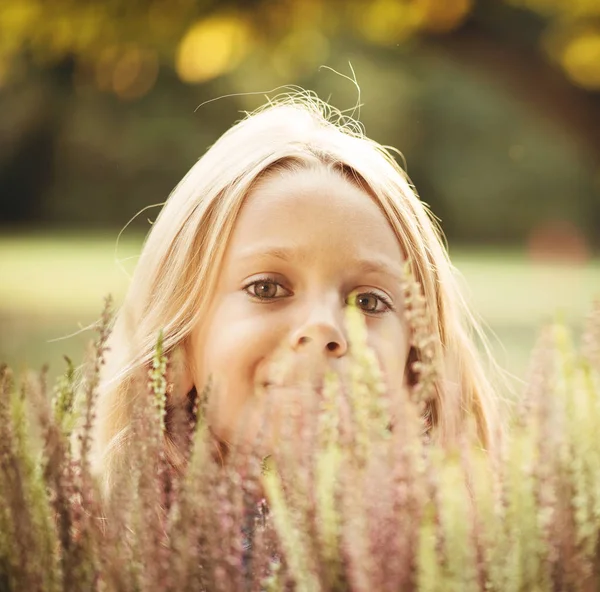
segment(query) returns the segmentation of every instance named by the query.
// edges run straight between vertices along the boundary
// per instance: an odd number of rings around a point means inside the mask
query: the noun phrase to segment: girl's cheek
[[[231,397],[235,391],[245,398],[251,396],[256,380],[261,379],[265,366],[277,347],[280,337],[275,327],[271,328],[263,319],[255,318],[233,319],[228,322],[226,318],[217,317],[199,346],[203,354],[198,359],[196,376],[206,379],[211,375],[215,386],[220,385],[227,397]]]

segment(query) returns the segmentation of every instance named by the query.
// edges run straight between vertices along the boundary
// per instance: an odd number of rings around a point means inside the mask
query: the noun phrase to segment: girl
[[[210,430],[221,444],[235,438],[253,438],[265,409],[298,389],[306,376],[321,377],[326,369],[343,370],[348,349],[343,321],[344,307],[351,301],[365,314],[369,343],[377,355],[388,389],[402,388],[414,380],[410,364],[421,356],[410,343],[401,294],[403,263],[408,260],[423,291],[441,364],[429,410],[435,437],[446,443],[456,440],[468,415],[475,416],[480,445],[494,452],[501,430],[497,402],[471,335],[481,333],[463,301],[434,221],[388,150],[365,137],[358,125],[316,98],[304,95],[275,100],[228,130],[192,168],[170,196],[148,236],[128,292],[112,331],[97,411],[93,460],[107,491],[130,434],[131,403],[136,394],[134,376],[150,364],[159,330],[163,329],[165,350],[182,363],[172,366],[170,397],[174,406],[178,396],[201,391],[210,376],[212,385],[206,411]],[[167,433],[166,454],[175,467],[183,461],[174,433]],[[283,351],[288,371],[275,377],[272,370]]]

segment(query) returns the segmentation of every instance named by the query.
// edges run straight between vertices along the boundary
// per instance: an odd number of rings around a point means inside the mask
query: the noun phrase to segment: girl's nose
[[[341,324],[332,319],[321,318],[321,319],[312,318],[296,330],[292,335],[292,341],[291,345],[294,350],[313,350],[314,353],[322,353],[329,357],[339,357],[343,356],[347,353],[348,347],[347,340]]]

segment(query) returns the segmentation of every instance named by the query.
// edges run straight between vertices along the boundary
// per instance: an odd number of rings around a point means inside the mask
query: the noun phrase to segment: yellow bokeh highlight
[[[205,82],[228,72],[233,69],[247,52],[251,37],[249,27],[245,21],[236,15],[222,15],[208,18],[197,23],[190,28],[181,41],[177,50],[175,67],[178,75],[184,82],[193,83]]]
[[[5,52],[19,51],[24,39],[32,36],[42,17],[42,7],[36,0],[22,0],[18,2],[3,2],[0,0],[0,44]]]
[[[397,0],[374,0],[369,2],[360,2],[353,8],[355,25],[362,37],[374,44],[386,46],[396,44],[405,40],[415,33],[419,26],[420,16],[413,3],[408,3]]]
[[[421,21],[421,28],[427,31],[437,33],[444,33],[452,30],[458,27],[462,23],[472,10],[473,4],[473,0],[416,0],[415,5]]]
[[[584,33],[570,40],[564,47],[561,58],[561,63],[569,78],[576,84],[587,90],[600,90],[600,32],[595,31]]]
[[[419,31],[426,31],[432,33],[444,33],[455,29],[460,26],[472,11],[474,0],[372,0],[374,1],[356,2],[352,9],[355,26],[363,38],[372,43],[387,46],[398,44],[406,40]]]

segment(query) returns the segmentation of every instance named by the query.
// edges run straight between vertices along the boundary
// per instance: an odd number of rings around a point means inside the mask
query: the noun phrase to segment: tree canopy
[[[402,45],[419,36],[442,35],[460,28],[476,10],[488,10],[487,0],[346,0],[250,0],[104,0],[100,2],[82,2],[78,0],[4,0],[0,5],[0,86],[9,84],[13,72],[28,65],[51,65],[68,58],[75,61],[75,84],[90,84],[130,101],[145,95],[155,84],[160,66],[172,68],[185,83],[203,83],[231,71],[250,55],[258,53],[284,76],[295,77],[326,62],[330,38],[341,34],[354,36],[376,46],[391,47]],[[573,84],[591,91],[600,89],[600,0],[504,0],[504,4],[515,11],[530,13],[539,19],[541,32],[536,38],[540,51],[561,69]]]

